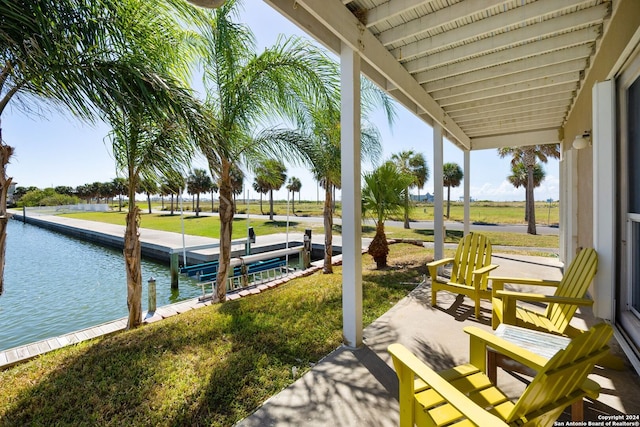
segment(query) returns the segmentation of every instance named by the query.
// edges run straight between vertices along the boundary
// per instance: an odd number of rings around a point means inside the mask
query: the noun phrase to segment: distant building
[[[411,201],[422,202],[433,202],[435,197],[431,194],[427,193],[423,195],[410,195],[410,197]]]

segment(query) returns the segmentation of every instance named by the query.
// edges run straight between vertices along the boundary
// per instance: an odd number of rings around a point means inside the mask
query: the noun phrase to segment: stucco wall
[[[610,21],[606,25],[608,30],[599,43],[598,51],[592,59],[592,67],[586,77],[573,108],[564,127],[563,150],[571,149],[573,139],[576,135],[592,128],[592,88],[595,83],[615,77],[617,70],[621,65],[619,61],[633,36],[640,25],[640,0],[613,0],[612,5],[612,13]],[[593,164],[592,149],[588,147],[579,151],[577,164],[578,176],[578,198],[577,202],[578,234],[578,247],[593,246],[593,183],[592,176]]]

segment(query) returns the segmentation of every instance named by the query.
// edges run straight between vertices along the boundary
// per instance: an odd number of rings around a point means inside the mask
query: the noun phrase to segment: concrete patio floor
[[[250,416],[238,423],[239,427],[273,426],[398,426],[398,382],[386,347],[393,342],[399,342],[411,349],[418,357],[436,370],[448,368],[469,361],[469,339],[462,329],[469,324],[491,331],[491,304],[483,300],[481,320],[475,319],[472,300],[445,292],[438,293],[438,307],[430,307],[430,283],[429,279],[364,330],[364,346],[355,350],[341,347],[322,360],[293,384],[268,400]],[[625,369],[620,371],[597,366],[590,378],[601,384],[601,392],[597,401],[585,401],[585,421],[602,421],[602,415],[640,414],[640,379],[614,339],[611,341],[612,352],[625,360]],[[560,279],[562,266],[552,258],[494,254],[493,262],[500,265],[494,274],[501,276]],[[517,398],[526,385],[527,377],[517,376],[498,368],[498,384],[511,397]],[[577,312],[571,324],[584,329],[597,322],[589,309]],[[570,421],[570,413],[567,409],[560,420]]]

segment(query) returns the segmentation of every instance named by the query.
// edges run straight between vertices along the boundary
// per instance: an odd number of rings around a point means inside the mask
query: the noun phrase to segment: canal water
[[[93,326],[127,316],[126,289],[126,276],[122,251],[107,248],[10,219],[8,226],[5,270],[4,293],[0,298],[0,350],[11,348]],[[168,266],[151,261],[143,260],[142,265],[143,290],[142,310],[148,310],[147,281],[154,276],[157,284],[157,307],[202,295],[201,287],[196,281],[180,276],[179,292],[172,292],[170,286],[170,271]]]

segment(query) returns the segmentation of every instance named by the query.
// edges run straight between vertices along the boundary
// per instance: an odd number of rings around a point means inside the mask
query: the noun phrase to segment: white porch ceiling
[[[612,9],[611,0],[263,0],[337,54],[343,42],[358,51],[363,59],[362,72],[407,108],[430,124],[439,123],[450,140],[463,149],[480,149],[561,142],[563,125],[572,108],[587,73]]]

